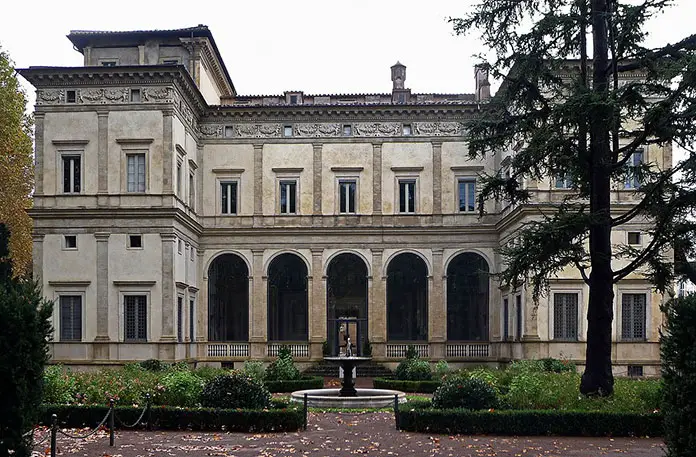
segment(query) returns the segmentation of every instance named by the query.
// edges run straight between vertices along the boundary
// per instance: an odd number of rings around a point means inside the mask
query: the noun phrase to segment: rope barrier
[[[148,402],[144,408],[139,418],[131,425],[126,424],[116,415],[115,414],[115,419],[119,422],[120,426],[124,427],[125,428],[134,428],[138,425],[139,425],[145,414],[148,410],[150,406],[149,404],[149,400],[148,398]]]
[[[103,420],[97,425],[95,429],[83,436],[77,435],[72,435],[67,433],[62,430],[58,429],[57,432],[67,437],[74,439],[85,439],[91,436],[96,433],[100,429],[103,424],[104,426],[112,411],[111,407],[105,416]]]

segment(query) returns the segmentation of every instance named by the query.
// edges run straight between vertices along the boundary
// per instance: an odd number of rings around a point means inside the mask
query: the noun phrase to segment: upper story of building
[[[67,36],[84,58],[84,67],[32,67],[19,72],[37,88],[35,216],[58,214],[69,218],[72,212],[142,209],[174,211],[196,228],[212,228],[289,225],[294,226],[316,225],[317,215],[324,218],[320,225],[494,225],[510,210],[504,201],[485,201],[486,217],[478,218],[476,197],[480,174],[505,173],[511,150],[485,158],[470,158],[465,137],[467,121],[473,118],[492,95],[486,72],[474,69],[475,94],[437,94],[412,92],[406,85],[406,67],[398,62],[391,67],[391,93],[315,95],[290,90],[278,95],[238,95],[208,27],[200,26],[173,30],[116,32],[74,31]],[[561,201],[568,193],[567,182],[559,177],[540,181],[524,181],[539,202]],[[663,165],[672,161],[661,147],[649,146],[642,158]],[[614,201],[631,203],[632,182],[616,183]]]

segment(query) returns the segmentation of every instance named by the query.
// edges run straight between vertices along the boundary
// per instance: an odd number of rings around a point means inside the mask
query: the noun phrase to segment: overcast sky
[[[400,0],[311,0],[186,1],[122,0],[106,2],[85,1],[37,0],[27,3],[11,0],[0,16],[0,45],[9,52],[18,67],[37,66],[81,66],[82,58],[65,36],[72,29],[111,30],[167,29],[205,24],[210,27],[239,94],[279,94],[286,90],[302,90],[308,93],[355,93],[391,91],[390,67],[398,60],[407,66],[406,86],[415,92],[454,93],[473,93],[473,55],[482,50],[475,37],[455,36],[445,18],[463,16],[475,0]],[[695,32],[696,0],[677,0],[672,8],[649,25],[650,43],[657,44],[674,41]],[[24,82],[31,96],[33,90]]]

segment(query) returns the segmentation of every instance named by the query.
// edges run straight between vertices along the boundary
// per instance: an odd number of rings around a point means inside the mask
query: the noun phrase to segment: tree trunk
[[[586,365],[579,390],[586,395],[610,395],[613,391],[613,380],[611,360],[611,335],[613,315],[613,282],[611,236],[610,174],[612,163],[610,145],[610,130],[612,123],[612,112],[607,95],[609,82],[608,63],[608,33],[606,15],[608,11],[607,0],[591,0],[591,16],[593,39],[593,85],[592,90],[595,96],[595,103],[589,111],[590,143],[590,211],[591,215],[589,239],[590,243],[591,271],[589,285],[590,290],[587,319],[588,326],[587,333]]]

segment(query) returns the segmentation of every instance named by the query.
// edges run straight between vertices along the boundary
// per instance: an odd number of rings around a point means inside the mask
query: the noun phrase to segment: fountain
[[[311,389],[292,392],[290,401],[303,402],[306,393],[309,407],[334,408],[379,408],[392,406],[396,395],[400,404],[406,402],[406,398],[403,392],[393,390],[356,388],[353,373],[354,368],[361,363],[371,361],[372,357],[353,356],[350,337],[346,337],[346,351],[344,355],[323,358],[325,360],[339,365],[343,374],[341,382],[342,389]]]

